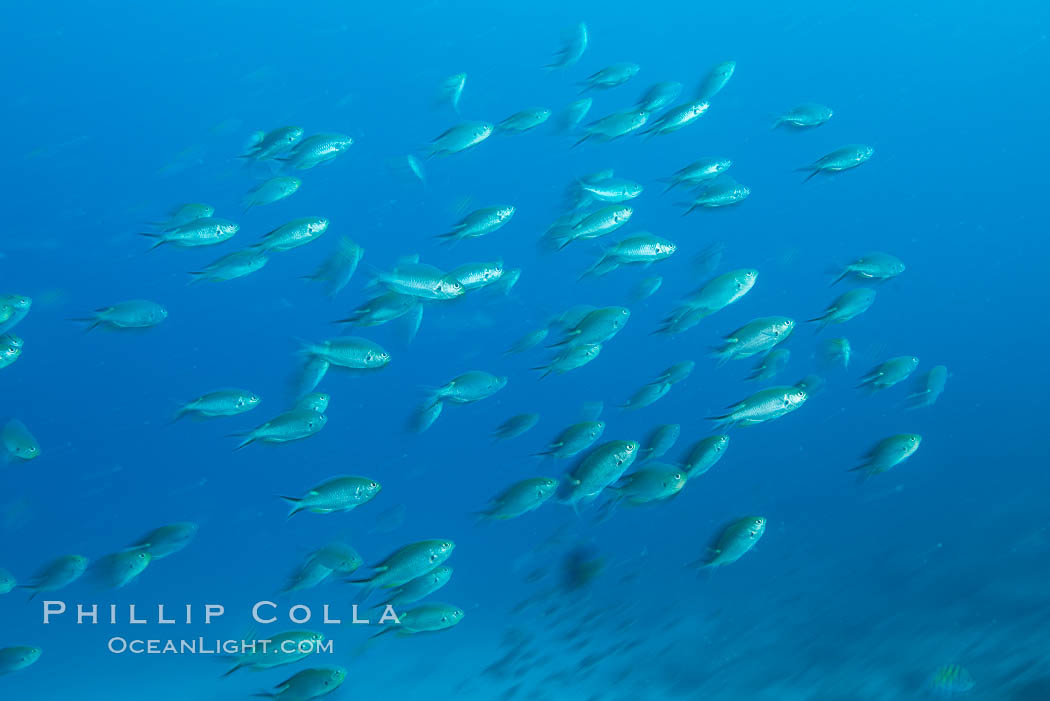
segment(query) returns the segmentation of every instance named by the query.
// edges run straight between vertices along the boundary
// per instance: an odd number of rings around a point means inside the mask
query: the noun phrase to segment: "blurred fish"
[[[38,442],[25,425],[17,419],[9,419],[0,430],[0,447],[3,451],[3,456],[6,461],[16,460],[26,462],[39,457],[41,450]]]
[[[454,242],[470,238],[475,238],[489,234],[501,228],[513,217],[516,211],[515,207],[510,205],[498,205],[477,210],[466,216],[447,233],[439,235],[440,238]]]
[[[545,327],[530,332],[518,340],[505,351],[505,354],[513,354],[520,353],[535,347],[548,337],[549,329]]]
[[[132,544],[132,548],[147,551],[153,560],[163,559],[184,549],[197,535],[199,528],[198,524],[191,522],[181,522],[160,527],[150,532]]]
[[[907,404],[909,409],[914,409],[931,406],[936,403],[945,388],[948,372],[946,366],[938,365],[931,369],[920,379],[918,390],[907,397]]]
[[[729,175],[721,178],[700,192],[683,214],[686,215],[699,208],[711,209],[739,204],[751,194],[751,189],[736,182]]]
[[[31,599],[41,592],[57,591],[71,584],[80,578],[86,572],[89,562],[87,558],[79,555],[65,555],[52,561],[43,567],[35,574],[31,583],[19,585],[19,588],[32,590]]]
[[[548,108],[533,107],[518,112],[508,117],[497,124],[496,129],[500,131],[520,133],[537,127],[546,122],[552,114],[552,110]]]
[[[610,306],[596,309],[589,311],[576,323],[566,330],[561,340],[548,347],[554,347],[568,345],[600,344],[610,340],[622,330],[630,318],[630,312],[626,307]]]
[[[258,693],[254,696],[275,699],[279,701],[307,701],[327,695],[335,691],[343,684],[347,677],[347,671],[340,667],[323,667],[303,670],[275,686],[274,691]]]
[[[646,446],[643,451],[645,454],[645,460],[653,460],[661,458],[674,446],[681,434],[681,424],[668,424],[659,427],[654,430],[646,442]]]
[[[832,109],[816,103],[803,103],[783,113],[777,117],[772,126],[774,129],[782,125],[798,128],[807,128],[819,126],[827,122],[833,115]]]
[[[555,225],[545,234],[545,239],[551,243],[556,250],[561,250],[574,241],[598,238],[610,234],[625,225],[630,219],[633,214],[633,208],[620,204],[611,204],[584,216],[580,221],[570,225]]]
[[[540,379],[546,378],[549,374],[563,374],[582,367],[596,359],[601,351],[602,347],[601,343],[579,343],[575,343],[565,348],[548,364],[531,368],[535,370],[543,370]]]
[[[669,367],[658,376],[654,382],[665,382],[673,384],[683,381],[689,377],[695,368],[695,361],[681,361]]]
[[[876,391],[888,388],[908,378],[917,367],[919,363],[919,358],[914,356],[900,356],[889,359],[873,368],[861,378],[858,388],[867,388],[872,391]]]
[[[330,162],[340,154],[346,151],[353,143],[353,139],[347,135],[336,133],[320,133],[308,137],[299,142],[287,155],[276,159],[286,163],[289,167],[299,170],[306,170]]]
[[[192,271],[188,273],[197,277],[192,282],[204,281],[221,282],[246,276],[259,270],[267,264],[269,258],[260,251],[255,249],[247,249],[227,254],[209,264],[200,271]]]
[[[667,394],[671,387],[671,383],[665,382],[653,382],[645,385],[638,390],[623,404],[619,405],[622,409],[637,409],[649,406]]]
[[[688,478],[686,471],[674,466],[653,462],[625,475],[608,488],[614,495],[615,503],[622,500],[631,505],[640,505],[666,500],[678,494],[685,486]]]
[[[497,376],[484,371],[469,371],[454,378],[444,385],[429,391],[428,401],[432,404],[444,401],[463,404],[479,401],[490,397],[505,387],[508,379],[506,376]]]
[[[614,140],[641,129],[649,121],[650,113],[640,109],[634,109],[612,114],[592,122],[584,127],[584,136],[574,143],[573,148],[592,138],[605,142]]]
[[[103,586],[114,589],[122,588],[142,574],[154,558],[146,548],[134,548],[104,556],[92,565],[96,577]]]
[[[698,160],[676,171],[671,177],[661,180],[669,184],[665,191],[669,191],[679,185],[683,184],[690,187],[695,187],[715,179],[731,167],[732,161],[726,158],[709,158]]]
[[[623,84],[631,79],[639,72],[640,67],[637,63],[623,62],[610,65],[592,74],[584,81],[579,84],[583,86],[582,92],[593,89],[609,89]]]
[[[384,534],[393,532],[403,524],[407,510],[406,504],[398,504],[382,512],[376,517],[374,525],[368,532],[371,534]]]
[[[191,222],[197,220],[211,218],[215,212],[215,207],[211,205],[202,203],[186,203],[177,207],[170,212],[167,220],[160,222],[154,222],[153,225],[157,227],[163,232],[171,231]]]
[[[837,338],[829,340],[825,343],[822,349],[823,359],[826,364],[831,365],[836,365],[841,364],[843,368],[848,368],[851,354],[851,345],[848,339],[844,338]]]
[[[543,68],[549,70],[556,70],[565,69],[575,65],[586,51],[589,42],[587,25],[581,22],[571,30],[565,32],[563,47],[557,52],[553,61]]]
[[[439,155],[448,155],[461,152],[476,146],[487,139],[494,132],[494,127],[491,123],[472,121],[474,122],[465,122],[454,126],[442,133],[431,142],[428,148],[427,158]]]
[[[267,636],[268,645],[243,645],[244,654],[224,658],[235,664],[224,676],[228,676],[240,669],[245,668],[256,670],[265,670],[299,661],[321,650],[320,642],[324,640],[324,634],[311,631],[290,631]],[[249,644],[254,638],[243,641]]]
[[[303,128],[295,126],[284,126],[268,132],[258,132],[253,140],[247,152],[241,158],[260,160],[275,158],[292,148],[302,139],[304,132]]]
[[[17,581],[14,576],[8,571],[0,567],[0,595],[11,593],[17,585]]]
[[[927,681],[926,686],[930,693],[939,698],[957,698],[969,694],[976,686],[976,682],[970,673],[963,667],[954,664],[939,667]]]
[[[446,604],[434,603],[420,605],[404,612],[399,615],[399,625],[388,624],[378,633],[372,636],[374,638],[384,634],[392,632],[399,636],[413,635],[419,633],[434,632],[448,629],[460,623],[466,614],[462,609]]]
[[[375,326],[384,324],[402,317],[422,306],[419,297],[392,292],[388,292],[363,303],[350,313],[349,317],[339,320],[335,323],[347,323],[362,326]]]
[[[559,480],[551,478],[532,478],[515,483],[493,498],[488,506],[483,510],[477,513],[480,518],[488,520],[507,520],[519,517],[538,508],[548,501],[556,492],[559,486]]]
[[[305,277],[311,281],[321,283],[326,287],[328,295],[333,297],[341,291],[350,281],[364,255],[364,249],[355,242],[346,237],[342,237],[338,240],[336,250],[326,259],[314,273]]]
[[[631,296],[632,303],[637,303],[650,297],[658,291],[662,285],[663,281],[663,276],[650,276],[640,281],[635,288]]]
[[[903,273],[906,267],[901,260],[889,254],[876,252],[858,258],[847,265],[831,284],[833,285],[851,275],[860,279],[864,279],[880,281],[891,279]]]
[[[683,87],[681,83],[673,81],[667,81],[658,83],[649,88],[637,104],[638,109],[648,112],[655,112],[661,110],[674,102],[678,97]]]
[[[334,572],[349,574],[360,568],[363,563],[361,556],[353,547],[339,542],[333,542],[311,553],[310,557]]]
[[[678,333],[694,325],[704,318],[739,300],[751,290],[757,280],[758,272],[752,269],[740,269],[718,276],[687,297],[679,307],[668,317],[664,320],[663,325],[658,331],[664,333]]]
[[[869,309],[875,301],[876,291],[870,288],[856,288],[845,293],[833,301],[827,308],[823,314],[807,321],[819,323],[818,331],[830,324],[837,324],[846,322],[858,316]]]
[[[526,413],[513,416],[505,421],[493,431],[492,435],[497,440],[506,440],[518,437],[530,430],[539,422],[540,416],[538,413]]]
[[[795,386],[800,389],[806,392],[808,397],[812,397],[818,394],[824,389],[826,382],[823,377],[814,374],[810,374],[801,379]]]
[[[467,73],[457,73],[445,79],[441,85],[441,93],[443,98],[453,109],[458,115],[460,111],[459,105],[465,85],[467,77]]]
[[[548,445],[547,449],[537,455],[550,456],[557,458],[567,458],[575,456],[595,443],[602,435],[606,426],[605,422],[598,420],[588,420],[569,426],[557,435]]]
[[[790,350],[785,348],[775,348],[758,363],[747,379],[761,381],[771,379],[781,372],[786,366],[790,358]],[[804,386],[800,389],[806,389]]]
[[[449,582],[454,569],[446,565],[442,565],[410,581],[396,590],[392,595],[377,606],[392,606],[396,610],[410,604],[415,603],[443,587]]]
[[[593,98],[585,97],[576,100],[567,105],[565,109],[562,121],[562,125],[565,130],[570,131],[575,130],[588,114],[593,104]]]
[[[276,176],[259,184],[248,193],[242,200],[242,207],[246,213],[255,207],[274,203],[288,197],[297,192],[302,183],[301,179],[291,176]]]
[[[697,97],[700,100],[709,100],[721,91],[729,81],[735,72],[736,61],[725,61],[714,66],[705,77],[698,88]]]
[[[294,410],[312,411],[323,414],[328,408],[330,401],[330,395],[320,392],[310,392],[299,399],[294,406]]]
[[[17,647],[0,648],[0,675],[11,673],[23,670],[37,662],[42,653],[42,649],[35,647],[19,646]]]
[[[917,451],[923,438],[916,434],[899,434],[882,439],[868,453],[863,456],[864,460],[859,466],[850,469],[853,471],[863,471],[866,478],[886,472],[910,457]]]

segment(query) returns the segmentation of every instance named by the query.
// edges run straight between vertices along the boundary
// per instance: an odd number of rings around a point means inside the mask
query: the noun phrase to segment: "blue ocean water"
[[[183,3],[166,6],[103,2],[7,8],[2,26],[5,221],[0,234],[0,292],[30,295],[33,309],[17,328],[24,355],[0,374],[0,415],[21,420],[41,443],[39,459],[0,466],[0,565],[24,583],[47,560],[75,552],[97,560],[167,522],[196,521],[201,531],[191,544],[115,592],[82,581],[27,603],[24,590],[0,596],[0,648],[27,644],[44,650],[36,665],[0,677],[0,699],[231,699],[264,691],[308,666],[344,666],[349,677],[332,698],[918,699],[931,697],[927,680],[941,665],[962,664],[976,680],[971,699],[1050,699],[1046,416],[1045,215],[1047,7],[1034,3],[727,4],[629,3]],[[709,417],[761,387],[745,381],[749,360],[718,366],[707,354],[721,337],[757,316],[798,318],[780,385],[819,372],[828,385],[796,412],[765,425],[734,429],[726,458],[668,503],[618,510],[606,521],[552,502],[519,519],[479,526],[472,512],[516,479],[562,475],[571,464],[530,458],[592,401],[605,402],[606,439],[643,440],[656,425],[680,422],[684,434],[668,459],[683,460],[691,444],[715,431]],[[310,627],[335,640],[334,653],[263,672],[237,671],[210,656],[109,654],[110,638],[231,638],[250,629],[253,602],[329,606],[346,621],[359,590],[336,581],[292,596],[277,594],[288,574],[313,549],[342,538],[372,564],[399,546],[430,537],[455,540],[452,582],[431,597],[464,609],[464,622],[438,634],[381,638],[361,651],[374,627],[279,623],[255,633]],[[359,377],[331,372],[320,387],[332,397],[326,429],[301,442],[234,449],[234,437],[286,409],[299,338],[323,340],[341,333],[332,323],[365,300],[369,275],[415,253],[440,268],[499,259],[524,273],[509,296],[473,292],[460,301],[427,304],[418,338],[408,344],[397,324],[354,330],[392,352],[389,368]],[[712,65],[731,58],[737,71],[698,123],[669,135],[580,145],[549,123],[522,135],[496,134],[474,150],[426,162],[426,186],[397,164],[462,118],[494,122],[532,105],[564,110],[588,75],[613,62],[637,61],[642,71],[626,85],[595,93],[590,119],[629,108],[653,82],[676,79],[692,91]],[[670,260],[577,283],[600,249],[585,241],[552,256],[536,248],[576,177],[608,168],[645,185],[628,231],[649,230],[679,245]],[[303,188],[285,201],[241,213],[240,198],[277,167],[239,161],[251,133],[286,124],[351,135],[355,145],[331,163],[299,173]],[[631,319],[593,364],[538,381],[546,351],[504,356],[512,341],[575,304],[631,306]],[[871,251],[888,251],[906,262],[906,273],[879,286],[872,310],[819,336],[805,323],[846,287],[829,288],[830,269]],[[272,255],[268,266],[243,280],[188,286],[188,273],[293,218],[328,217],[331,229],[314,244]],[[725,156],[752,195],[738,206],[681,216],[686,193],[661,195],[661,179],[701,156]],[[233,242],[200,249],[158,248],[136,235],[181,202],[206,202],[242,227]],[[904,412],[905,384],[870,396],[853,388],[867,368],[905,353],[951,370],[945,393],[934,407]],[[746,297],[676,337],[651,333],[682,297],[714,275],[746,266],[761,274]],[[45,627],[40,598],[75,603],[198,606],[192,625],[75,624],[70,614]],[[448,406],[432,429],[416,436],[404,424],[428,388],[474,368],[509,377],[505,390],[475,405]],[[282,500],[339,473],[368,476],[384,485],[377,499],[347,514],[287,516]],[[688,567],[727,522],[754,513],[769,519],[765,536],[743,559],[706,577]],[[71,319],[123,299],[159,301],[170,313],[163,325],[139,332],[86,331]],[[226,385],[249,388],[264,398],[258,410],[238,417],[168,424],[179,403]],[[894,470],[861,483],[847,471],[876,440],[904,431],[923,434],[921,450]],[[333,301],[303,278],[327,258],[342,235],[365,247],[361,270]],[[515,218],[490,236],[448,247],[435,239],[471,208],[514,203]],[[855,170],[806,182],[795,169],[848,142],[874,146],[874,158]],[[651,407],[629,412],[615,408],[668,365],[695,359],[695,373]],[[770,130],[773,115],[808,100],[830,105],[835,117],[812,131]],[[584,20],[591,40],[579,64],[563,72],[543,72],[566,30]],[[855,354],[847,370],[820,367],[818,345],[837,334],[849,337]],[[488,434],[507,417],[540,412],[540,425],[520,438],[495,444]],[[434,98],[443,79],[467,72],[460,117]],[[574,551],[601,565],[587,582],[566,582],[565,561]],[[717,241],[726,245],[718,270],[702,274],[690,259]],[[633,285],[653,273],[665,279],[653,298],[630,304]],[[199,624],[204,604],[223,604],[227,613],[209,627]],[[403,524],[382,516],[403,504]]]

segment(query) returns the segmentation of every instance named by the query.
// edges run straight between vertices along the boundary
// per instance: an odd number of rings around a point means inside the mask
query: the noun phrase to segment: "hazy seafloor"
[[[0,292],[32,296],[22,358],[0,372],[0,418],[16,417],[33,430],[43,454],[29,463],[0,464],[0,565],[23,581],[50,558],[73,552],[97,559],[167,522],[199,522],[197,540],[115,593],[82,582],[29,604],[22,590],[0,596],[0,647],[35,644],[45,651],[36,665],[0,678],[0,701],[230,700],[266,690],[306,666],[344,665],[350,677],[331,698],[889,700],[929,699],[928,677],[945,664],[963,665],[977,684],[964,698],[1012,701],[1050,700],[1050,475],[1047,470],[1046,185],[1050,9],[1033,2],[830,3],[393,3],[54,3],[6,8],[0,25],[6,166],[1,172]],[[828,386],[797,412],[765,425],[734,430],[727,457],[668,504],[619,510],[601,524],[553,502],[515,521],[477,525],[472,513],[515,479],[560,475],[569,465],[531,458],[590,401],[604,401],[605,439],[643,439],[657,424],[683,424],[673,460],[714,429],[707,418],[760,387],[745,380],[750,360],[717,367],[707,354],[722,336],[754,318],[774,313],[799,319],[779,385],[819,372]],[[362,644],[375,629],[323,626],[336,652],[265,672],[236,671],[209,656],[110,655],[108,638],[226,638],[249,631],[251,605],[264,599],[346,611],[358,590],[337,582],[295,596],[276,593],[304,554],[339,537],[372,562],[405,543],[428,538],[455,539],[452,582],[430,598],[462,607],[466,619],[450,631]],[[303,442],[233,451],[233,437],[284,410],[297,361],[295,340],[335,337],[333,322],[363,301],[369,276],[413,252],[441,267],[498,259],[525,272],[509,297],[484,294],[428,309],[411,345],[396,325],[354,330],[391,350],[392,365],[368,377],[329,374],[320,388],[333,396],[325,430]],[[655,81],[679,80],[690,90],[713,64],[735,59],[736,74],[699,122],[671,135],[581,145],[549,124],[526,134],[495,136],[472,152],[426,161],[426,186],[394,164],[461,119],[499,120],[532,104],[560,110],[577,96],[580,79],[611,63],[636,60],[643,70],[628,84],[594,94],[593,118],[630,106]],[[630,230],[650,230],[679,244],[670,261],[577,283],[599,249],[585,243],[543,256],[535,242],[561,211],[564,189],[578,176],[606,168],[645,184]],[[654,273],[665,279],[595,362],[577,371],[536,381],[546,350],[505,357],[511,342],[573,304],[628,305],[635,283]],[[242,214],[240,198],[272,169],[238,161],[250,132],[284,124],[349,134],[356,143],[334,162],[302,173],[303,188],[289,199]],[[266,268],[240,281],[188,286],[188,273],[292,218],[329,217],[332,228],[318,243],[273,256]],[[213,625],[41,625],[44,598],[83,603],[226,605],[226,615]],[[805,323],[841,291],[829,270],[871,250],[889,251],[908,263],[905,274],[880,286],[871,311],[819,335]],[[186,201],[205,201],[242,226],[234,241],[212,249],[153,251],[136,232]],[[681,217],[686,193],[661,195],[661,179],[697,157],[732,157],[732,175],[753,190],[740,206]],[[748,296],[675,338],[650,334],[678,300],[713,274],[745,266],[761,272]],[[934,407],[904,412],[905,385],[869,397],[854,388],[861,374],[883,359],[904,353],[951,370],[945,393]],[[430,387],[472,368],[509,376],[505,390],[474,406],[450,406],[428,433],[406,434],[405,420]],[[361,474],[383,482],[378,498],[348,514],[287,516],[278,494],[296,494],[335,474]],[[750,513],[770,520],[760,544],[737,563],[705,576],[689,568],[724,523]],[[154,298],[170,311],[164,325],[139,333],[90,332],[67,320],[120,299]],[[167,425],[179,402],[223,386],[244,386],[264,397],[261,407],[241,417]],[[302,279],[331,253],[339,236],[350,236],[367,250],[353,282],[333,300]],[[923,434],[922,448],[900,467],[862,483],[846,472],[877,439],[903,431]],[[447,247],[436,239],[467,210],[506,201],[519,209],[510,223],[490,236]],[[793,170],[846,143],[871,144],[875,157],[854,171],[806,182]],[[697,360],[695,373],[652,407],[630,412],[615,408],[669,364]],[[772,115],[806,100],[833,106],[833,120],[808,132],[770,131]],[[577,67],[544,73],[562,32],[586,20],[591,43]],[[540,425],[518,439],[494,444],[488,433],[511,414],[540,412]],[[850,337],[855,354],[847,370],[821,367],[818,344],[839,334]],[[441,80],[467,72],[460,117],[434,100]],[[600,566],[588,581],[565,582],[564,558],[579,547]],[[716,241],[726,246],[717,270],[701,272],[691,259]],[[404,504],[403,524],[379,523],[385,511]],[[301,628],[285,621],[254,633]]]

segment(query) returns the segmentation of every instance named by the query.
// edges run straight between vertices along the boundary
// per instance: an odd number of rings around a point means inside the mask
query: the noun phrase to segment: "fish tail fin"
[[[102,320],[96,317],[76,317],[74,318],[67,318],[68,321],[88,323],[88,326],[84,328],[85,333],[94,329],[102,323]]]
[[[233,667],[229,670],[223,674],[223,677],[227,677],[231,675],[238,670],[246,666],[242,663],[238,663]]]
[[[829,283],[829,287],[834,285],[846,278],[850,271],[848,269],[844,269],[833,281]]]
[[[303,510],[302,499],[294,497],[279,495],[279,498],[289,503],[291,506],[286,518],[291,519],[296,514]]]
[[[243,439],[234,449],[234,451],[238,451],[257,440],[257,435],[256,437],[252,431],[248,433],[242,433],[228,434],[228,437],[234,437]]]
[[[583,136],[570,147],[570,151],[571,150],[576,148],[593,136],[589,133]]]

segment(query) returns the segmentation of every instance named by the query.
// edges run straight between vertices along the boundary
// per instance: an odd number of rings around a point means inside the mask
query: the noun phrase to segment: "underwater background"
[[[1048,25],[1049,8],[1036,2],[818,3],[575,2],[571,3],[50,3],[6,8],[0,25],[6,165],[1,174],[0,293],[31,296],[20,360],[0,370],[0,417],[20,420],[40,443],[40,457],[0,465],[0,566],[24,582],[55,556],[78,553],[95,560],[170,522],[198,523],[197,538],[120,589],[101,589],[86,578],[27,603],[24,589],[0,595],[0,647],[35,646],[43,651],[35,665],[0,676],[0,699],[236,699],[268,690],[308,666],[344,666],[348,677],[332,698],[593,699],[919,699],[940,696],[1031,701],[1050,698],[1050,554],[1045,301]],[[480,524],[474,512],[517,479],[564,476],[573,461],[532,458],[590,402],[603,401],[604,439],[644,440],[657,425],[681,423],[682,436],[664,461],[683,461],[693,443],[718,431],[709,418],[765,385],[745,380],[751,360],[717,365],[709,353],[722,337],[754,318],[776,314],[798,319],[778,386],[818,372],[827,384],[797,411],[761,426],[733,428],[725,458],[672,499],[595,518],[600,506],[575,510],[553,501],[517,519]],[[307,553],[337,539],[353,545],[370,565],[404,544],[434,538],[455,540],[452,581],[430,598],[462,608],[463,623],[437,633],[369,639],[374,627],[279,623],[255,633],[316,629],[335,641],[335,652],[269,670],[236,672],[210,655],[111,655],[109,638],[231,638],[251,629],[250,606],[261,600],[331,607],[345,619],[360,590],[334,579],[306,592],[278,593]],[[425,160],[425,184],[404,167],[406,157],[464,118],[494,122],[533,105],[564,111],[590,74],[620,61],[642,66],[627,84],[596,92],[588,121],[632,106],[652,83],[675,79],[691,92],[713,65],[729,59],[737,70],[698,122],[672,134],[582,143],[551,121],[522,134],[497,134],[466,152]],[[576,179],[606,168],[645,185],[628,226],[674,240],[679,250],[669,260],[577,281],[601,250],[585,240],[554,254],[537,248]],[[523,273],[507,295],[482,290],[428,305],[412,342],[397,324],[347,329],[332,324],[367,299],[367,280],[411,254],[446,271],[468,261],[498,261]],[[331,371],[319,388],[332,396],[325,429],[303,441],[234,450],[236,438],[290,406],[299,338],[320,341],[347,333],[377,341],[393,356],[388,367],[359,376]],[[330,163],[300,172],[302,189],[287,199],[242,213],[243,195],[282,166],[239,159],[252,133],[288,124],[352,136],[354,145]],[[632,317],[590,365],[538,380],[549,349],[505,355],[514,340],[579,304],[628,306]],[[211,625],[75,625],[70,615],[44,627],[40,600],[109,604],[225,604],[226,615]],[[240,280],[189,285],[188,274],[295,217],[326,216],[331,229],[314,244],[272,255],[268,266]],[[854,282],[828,287],[846,263],[872,251],[889,251],[907,264],[861,317],[817,334],[811,319]],[[686,188],[663,195],[661,180],[700,156],[725,156],[752,194],[741,204],[683,215]],[[207,202],[241,226],[234,242],[195,250],[153,245],[138,235],[182,202]],[[761,273],[748,295],[679,335],[653,334],[678,301],[711,277],[741,267]],[[506,388],[478,403],[452,406],[423,434],[405,428],[427,391],[470,369],[508,377]],[[287,515],[282,500],[338,474],[363,475],[383,484],[375,499],[347,513]],[[699,575],[693,564],[727,523],[752,514],[768,519],[763,539],[735,564]],[[155,300],[169,312],[164,324],[140,331],[91,330],[68,320],[132,298]],[[181,403],[220,387],[247,387],[263,400],[249,415],[170,423]],[[878,439],[903,432],[923,435],[922,447],[898,468],[862,481],[849,472]],[[346,235],[366,250],[357,274],[333,299],[307,279]],[[493,234],[449,246],[437,238],[472,209],[513,203],[516,215]],[[796,169],[852,142],[875,148],[870,163],[809,182]],[[669,366],[688,359],[697,369],[654,405],[631,411],[616,407]],[[867,369],[900,354],[921,358],[911,380],[870,395],[855,388]],[[833,107],[830,121],[810,130],[770,129],[776,114],[805,101]],[[918,376],[938,364],[951,373],[937,404],[909,412],[904,402]],[[544,72],[566,31],[584,21],[590,41],[577,66]],[[507,417],[539,412],[539,425],[517,439],[495,442],[490,435]],[[836,335],[850,338],[854,354],[847,369],[822,364],[821,343]],[[444,79],[466,72],[458,114],[435,98]],[[633,288],[651,274],[664,277],[656,294],[635,302]],[[694,256],[724,243],[716,269],[699,271]],[[960,666],[975,683],[953,685],[943,677],[946,665]]]

